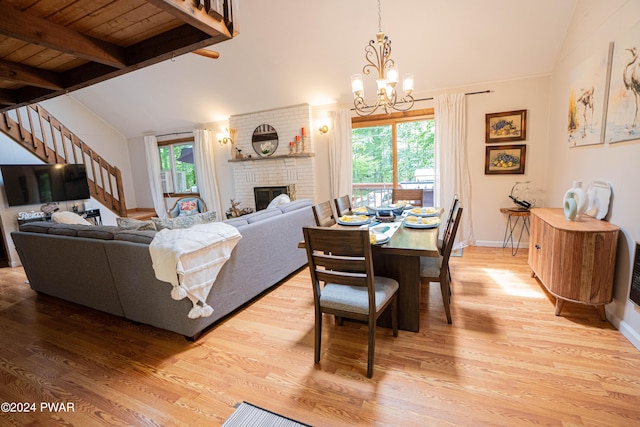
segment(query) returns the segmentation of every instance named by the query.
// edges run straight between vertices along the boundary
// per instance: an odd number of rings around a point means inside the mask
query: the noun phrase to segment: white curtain
[[[160,159],[157,142],[157,138],[154,135],[144,136],[146,162],[151,194],[155,211],[159,218],[165,218],[167,215],[166,210],[166,206],[162,189]]]
[[[345,195],[351,196],[352,192],[352,141],[351,118],[349,109],[342,109],[335,112],[331,112],[331,116],[333,124],[329,132],[329,136],[330,194],[332,199]]]
[[[471,220],[471,190],[470,177],[467,160],[465,98],[465,94],[445,94],[435,97],[435,173],[436,179],[434,199],[446,211],[450,207],[455,193],[459,196],[463,212],[454,245],[454,249],[459,249],[476,243]]]
[[[194,161],[197,178],[197,185],[200,196],[204,201],[209,211],[216,211],[218,221],[225,219],[222,206],[215,164],[215,149],[213,136],[210,130],[194,130],[194,145],[193,149],[194,157]]]

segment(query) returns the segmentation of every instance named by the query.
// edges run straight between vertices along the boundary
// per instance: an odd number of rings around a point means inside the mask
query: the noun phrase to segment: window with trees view
[[[352,200],[355,206],[379,206],[391,202],[391,188],[423,188],[425,205],[433,205],[434,167],[434,123],[432,110],[424,110],[420,112],[413,112],[412,118],[405,115],[380,116],[352,119],[352,159],[353,181]]]
[[[160,159],[162,188],[164,193],[171,194],[198,193],[193,154],[193,138],[186,138],[186,139],[158,142]]]

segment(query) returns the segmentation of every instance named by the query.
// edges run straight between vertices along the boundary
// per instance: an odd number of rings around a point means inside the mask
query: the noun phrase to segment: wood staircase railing
[[[84,142],[38,104],[32,104],[2,113],[3,117],[0,121],[0,130],[46,163],[77,164],[85,164],[90,191],[92,197],[121,217],[127,217],[127,213],[120,169],[109,164]]]

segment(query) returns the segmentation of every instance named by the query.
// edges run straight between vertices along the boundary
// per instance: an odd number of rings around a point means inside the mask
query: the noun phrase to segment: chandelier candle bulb
[[[403,91],[407,94],[411,94],[414,88],[414,81],[413,74],[411,73],[405,73],[403,77]]]
[[[351,76],[352,88],[353,93],[357,96],[362,96],[363,94],[363,85],[364,87],[362,76],[361,74],[355,74]]]

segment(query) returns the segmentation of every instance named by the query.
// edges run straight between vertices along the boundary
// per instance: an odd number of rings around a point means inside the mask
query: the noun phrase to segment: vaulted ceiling
[[[376,0],[237,0],[234,12],[236,37],[210,48],[220,53],[219,60],[188,54],[172,54],[177,50],[165,49],[164,61],[70,92],[70,96],[83,104],[127,137],[189,129],[234,115],[304,103],[315,105],[335,103],[351,106],[350,74],[361,72],[364,62],[364,47],[378,30],[378,8]],[[392,56],[401,72],[414,72],[416,98],[431,96],[434,92],[457,87],[548,74],[552,72],[574,13],[580,13],[578,0],[381,0],[381,28],[392,40]],[[146,8],[189,3],[190,0],[136,0]],[[8,3],[61,3],[65,0],[16,0]],[[121,3],[114,0],[92,1],[88,3]],[[162,7],[159,16],[166,16],[168,8]],[[130,38],[141,32],[131,29]]]
[[[36,102],[91,85],[231,38],[233,30],[230,7],[224,8],[223,2],[172,0],[39,0],[1,0],[0,7],[0,111],[29,103]]]

